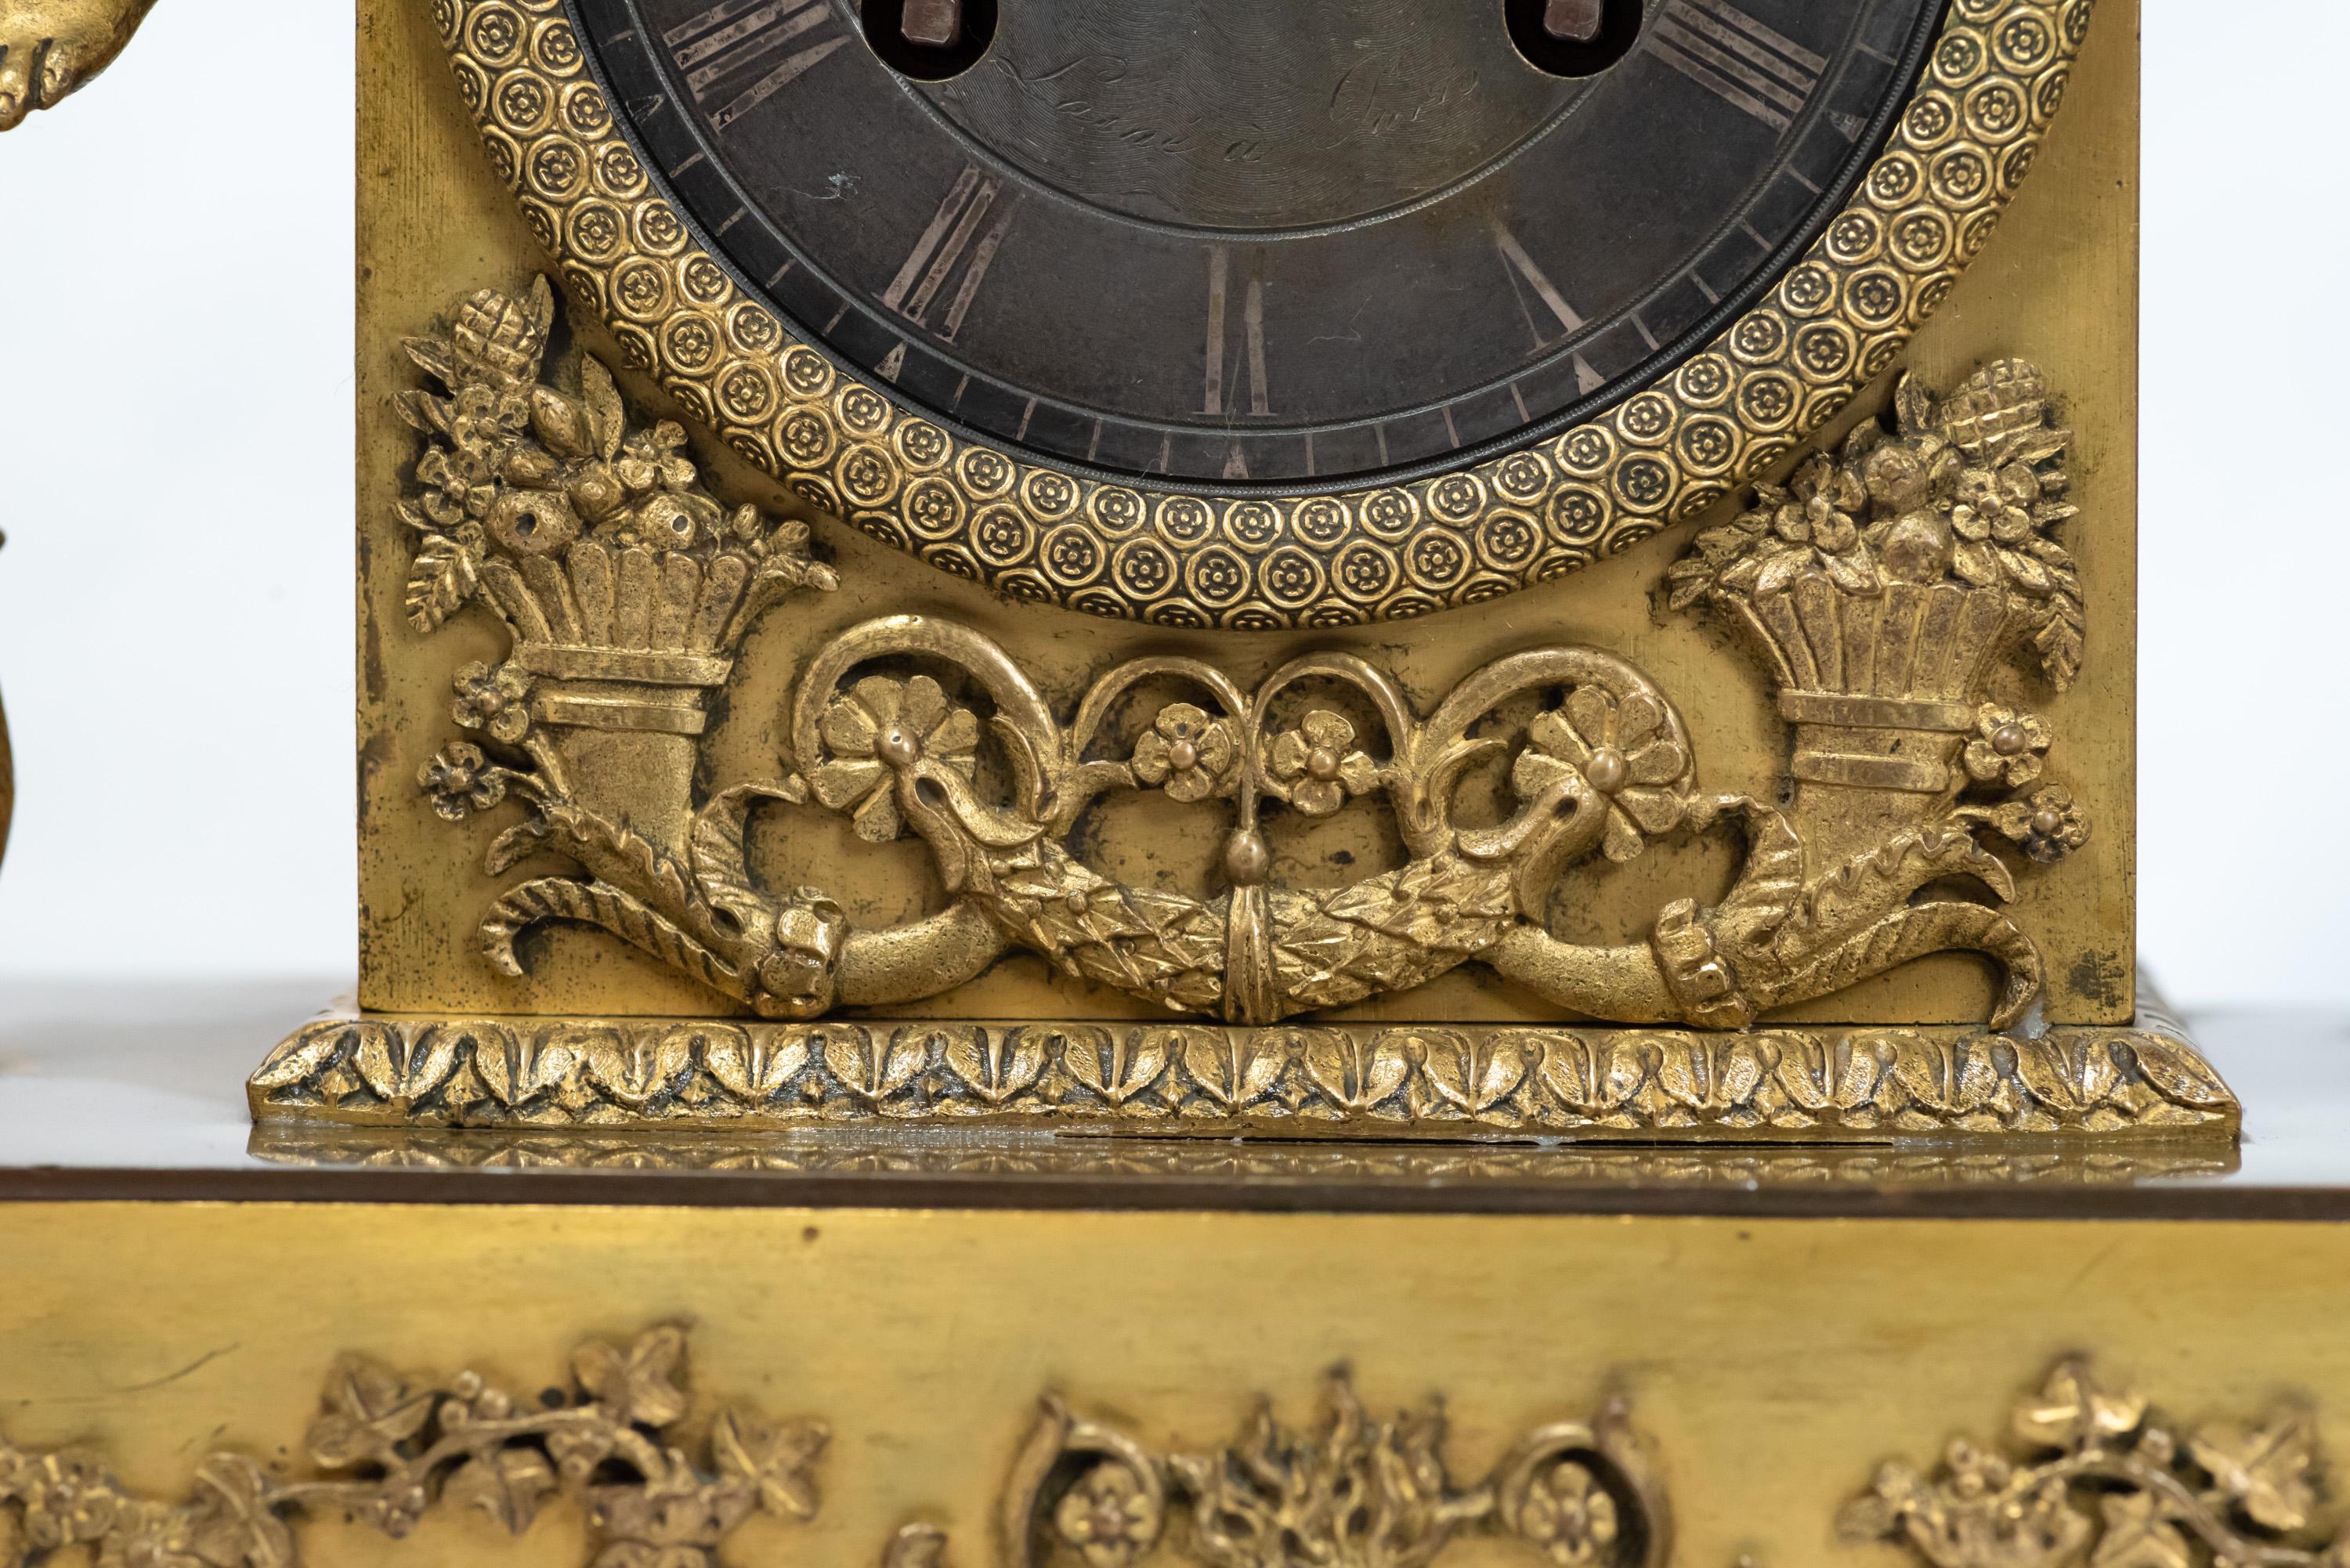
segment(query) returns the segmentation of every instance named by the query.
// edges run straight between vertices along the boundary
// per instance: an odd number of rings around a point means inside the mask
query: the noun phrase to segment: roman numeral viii
[[[1002,182],[969,165],[958,176],[882,296],[882,305],[918,325],[929,327],[931,314],[960,265],[962,273],[935,331],[948,342],[956,338],[982,284],[1010,228],[1015,207],[1008,201],[982,235],[982,227],[997,206]]]
[[[1828,61],[1749,16],[1727,0],[1669,0],[1650,36],[1656,57],[1720,98],[1781,132],[1788,129],[1809,98]]]
[[[723,101],[709,116],[712,130],[722,132],[850,40],[845,33],[816,37],[775,59],[794,41],[817,35],[835,19],[827,0],[723,0],[661,35],[696,103],[706,106],[714,96]],[[742,73],[760,65],[768,66],[754,79],[742,80]]]

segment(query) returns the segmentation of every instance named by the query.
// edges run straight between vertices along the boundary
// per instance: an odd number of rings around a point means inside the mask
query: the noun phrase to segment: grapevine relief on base
[[[1303,1430],[1286,1426],[1263,1400],[1234,1442],[1211,1452],[1155,1451],[1116,1425],[1078,1417],[1062,1399],[1047,1397],[1005,1489],[999,1521],[1005,1568],[1123,1568],[1149,1560],[1215,1568],[1428,1568],[1457,1543],[1478,1536],[1514,1542],[1555,1568],[1661,1568],[1669,1556],[1669,1520],[1661,1486],[1621,1407],[1611,1406],[1593,1423],[1556,1423],[1524,1433],[1488,1476],[1465,1487],[1450,1474],[1440,1401],[1381,1422],[1364,1407],[1344,1367],[1328,1376],[1320,1422]],[[883,1568],[947,1568],[948,1534],[935,1524],[904,1526],[883,1552]]]
[[[2166,1418],[2136,1392],[2102,1386],[2086,1361],[2060,1363],[2039,1393],[2017,1401],[2004,1445],[1953,1438],[1932,1472],[1897,1461],[1882,1469],[1871,1490],[1847,1506],[1841,1525],[1847,1539],[1893,1541],[1935,1568],[2350,1568],[2350,1526],[2329,1537],[2316,1526],[2318,1459],[2314,1418],[2307,1409],[2285,1404],[2253,1422],[2222,1418],[2185,1426]]]
[[[346,1354],[331,1368],[304,1448],[317,1473],[295,1478],[239,1450],[214,1452],[198,1467],[189,1496],[175,1503],[131,1492],[88,1449],[30,1450],[0,1440],[0,1568],[26,1568],[78,1550],[105,1568],[289,1568],[299,1561],[298,1521],[338,1513],[398,1539],[434,1510],[477,1510],[514,1536],[525,1534],[546,1506],[567,1500],[584,1511],[594,1568],[716,1568],[720,1543],[755,1511],[806,1521],[819,1507],[812,1470],[827,1439],[825,1427],[810,1420],[770,1422],[746,1406],[726,1406],[688,1438],[684,1330],[663,1324],[624,1345],[589,1339],[573,1352],[567,1386],[519,1394],[472,1368],[445,1379],[411,1379],[368,1355]]]

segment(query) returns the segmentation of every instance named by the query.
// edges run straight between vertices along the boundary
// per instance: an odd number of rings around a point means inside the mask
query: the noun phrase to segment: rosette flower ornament
[[[2028,462],[2012,462],[1996,470],[1972,467],[1962,469],[1958,475],[1950,519],[1952,530],[1960,540],[1978,545],[1990,541],[2009,547],[2020,546],[2037,536],[2033,508],[2043,500],[2040,476]],[[1998,581],[1996,564],[1986,557],[1974,561],[1962,546],[1953,566],[1972,582]]]
[[[1155,1501],[1133,1472],[1121,1464],[1107,1463],[1096,1467],[1065,1494],[1054,1513],[1055,1532],[1080,1554],[1087,1568],[1126,1568],[1154,1543],[1162,1525]]]
[[[494,667],[477,661],[463,668],[455,678],[452,719],[461,728],[482,731],[499,742],[511,745],[520,742],[530,730],[528,701],[531,682],[527,674],[511,662]]]
[[[1188,804],[1207,798],[1222,787],[1238,750],[1231,726],[1191,703],[1173,703],[1160,710],[1135,746],[1131,763],[1136,778],[1144,784],[1162,787],[1169,798]]]
[[[1988,702],[1978,711],[1975,732],[1963,747],[1960,757],[1966,772],[1976,782],[2019,789],[2039,779],[2054,736],[2047,723],[2037,716]]]
[[[1319,709],[1307,711],[1298,728],[1283,732],[1275,737],[1268,757],[1271,778],[1284,789],[1290,803],[1306,815],[1326,815],[1337,811],[1348,797],[1367,792],[1378,781],[1378,766],[1367,753],[1353,748],[1357,732],[1352,722],[1337,712]]]
[[[475,379],[459,387],[451,394],[450,442],[460,451],[484,452],[503,457],[529,430],[532,411],[529,395],[514,383]]]
[[[896,799],[896,773],[927,760],[951,768],[968,781],[974,774],[978,725],[972,711],[950,705],[937,681],[926,675],[901,682],[879,676],[862,680],[824,712],[819,732],[834,757],[810,774],[809,786],[825,806],[851,813],[857,835],[870,842],[886,843],[899,836],[905,824]]]
[[[629,435],[623,441],[614,471],[619,482],[631,493],[647,493],[658,488],[681,493],[691,490],[698,482],[695,465],[682,454],[688,445],[685,431],[678,422],[663,420],[646,431]]]
[[[508,773],[491,764],[481,749],[468,742],[454,742],[445,747],[420,769],[419,783],[436,813],[447,821],[461,821],[475,810],[492,809],[505,800]]]
[[[2090,836],[2090,823],[2067,789],[2053,784],[2035,791],[2027,801],[2012,801],[1988,813],[1987,819],[1993,829],[2017,844],[2031,859],[2045,864],[2057,862],[2084,846]]]
[[[1596,685],[1573,691],[1563,708],[1544,712],[1529,728],[1530,746],[1521,753],[1512,776],[1520,795],[1531,798],[1551,784],[1563,767],[1573,767],[1607,804],[1607,821],[1602,848],[1608,859],[1621,864],[1638,856],[1649,837],[1670,832],[1681,824],[1687,805],[1677,787],[1691,767],[1688,749],[1669,733],[1661,706],[1638,692],[1618,701]]]
[[[428,450],[416,463],[417,501],[424,515],[433,525],[451,530],[485,519],[500,494],[492,461],[476,445],[446,449],[436,447]]]
[[[1528,1484],[1520,1521],[1521,1532],[1558,1568],[1593,1568],[1606,1562],[1622,1530],[1617,1501],[1583,1464],[1564,1460],[1536,1474]]]

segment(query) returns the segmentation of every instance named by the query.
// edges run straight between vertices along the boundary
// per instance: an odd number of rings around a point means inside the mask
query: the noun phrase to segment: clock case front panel
[[[394,514],[411,477],[417,446],[392,400],[418,383],[399,343],[446,318],[452,301],[485,284],[520,292],[549,262],[491,163],[450,71],[431,7],[398,0],[360,0],[359,168],[405,172],[360,182],[358,349],[362,1006],[421,1013],[708,1015],[714,998],[662,964],[589,928],[553,924],[534,938],[525,976],[505,979],[484,963],[474,931],[495,888],[480,868],[499,822],[473,820],[452,831],[416,785],[447,733],[452,673],[505,653],[494,617],[461,615],[429,640],[411,629],[403,605],[415,535]],[[2080,513],[2065,532],[2086,587],[2091,653],[2080,680],[2062,697],[2016,689],[2065,734],[2064,777],[2095,831],[2059,875],[2025,877],[2010,912],[2046,955],[2051,1020],[2118,1023],[2133,1012],[2136,8],[2106,0],[2036,171],[1981,256],[1905,357],[1924,379],[1946,389],[1991,358],[2028,355],[2065,394]],[[1664,610],[1657,590],[1695,525],[1676,526],[1604,564],[1464,613],[1388,626],[1250,637],[1127,625],[998,599],[811,512],[791,492],[697,431],[691,452],[717,496],[807,517],[841,587],[770,615],[751,636],[702,745],[702,787],[777,776],[788,749],[791,688],[818,647],[860,620],[911,613],[959,621],[997,640],[1064,714],[1101,669],[1139,654],[1186,653],[1223,666],[1243,686],[1308,649],[1347,650],[1379,665],[1423,706],[1488,660],[1541,643],[1585,642],[1638,663],[1680,705],[1706,787],[1777,798],[1787,772],[1783,729],[1749,650],[1722,629]],[[864,844],[841,815],[785,807],[757,819],[750,850],[761,883],[833,889],[859,923],[912,917],[944,902],[937,868],[919,843]],[[1718,897],[1742,850],[1719,831],[1656,845],[1632,864],[1571,870],[1551,906],[1551,931],[1565,941],[1636,940],[1672,898]],[[1156,796],[1108,796],[1088,834],[1088,862],[1122,880],[1201,893],[1215,885],[1224,824],[1215,801],[1185,806]],[[1991,1010],[1991,984],[1979,960],[1942,953],[1792,1011],[1794,1017],[1852,1023],[1980,1023]],[[1146,1005],[1118,991],[1075,981],[1015,950],[977,980],[895,1016],[1062,1020],[1149,1017]],[[1278,880],[1295,887],[1336,886],[1397,863],[1400,849],[1385,809],[1367,800],[1326,819],[1281,816],[1267,826]],[[1351,1009],[1341,1017],[1466,1021],[1547,1021],[1555,1012],[1473,967]],[[557,335],[619,368],[623,396],[651,412],[679,408],[583,313]],[[1876,415],[1891,393],[1881,376],[1839,421]]]

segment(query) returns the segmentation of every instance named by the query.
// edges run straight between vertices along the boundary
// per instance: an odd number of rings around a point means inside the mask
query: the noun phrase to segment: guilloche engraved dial
[[[911,13],[842,0],[575,0],[584,36],[648,157],[718,253],[809,340],[933,418],[1052,462],[1215,489],[1348,483],[1468,460],[1586,417],[1653,379],[1752,301],[1846,198],[1909,89],[1941,14],[1940,0],[1656,0],[1646,8],[1552,6],[1593,16],[1589,47],[1545,52],[1503,0],[993,0],[958,51],[908,47]]]
[[[2093,0],[432,0],[461,96],[572,298],[708,432],[822,512],[1003,596],[1165,625],[1251,629],[1361,624],[1479,602],[1585,566],[1708,509],[1789,452],[1887,368],[1979,251],[2035,161],[2087,33]]]

